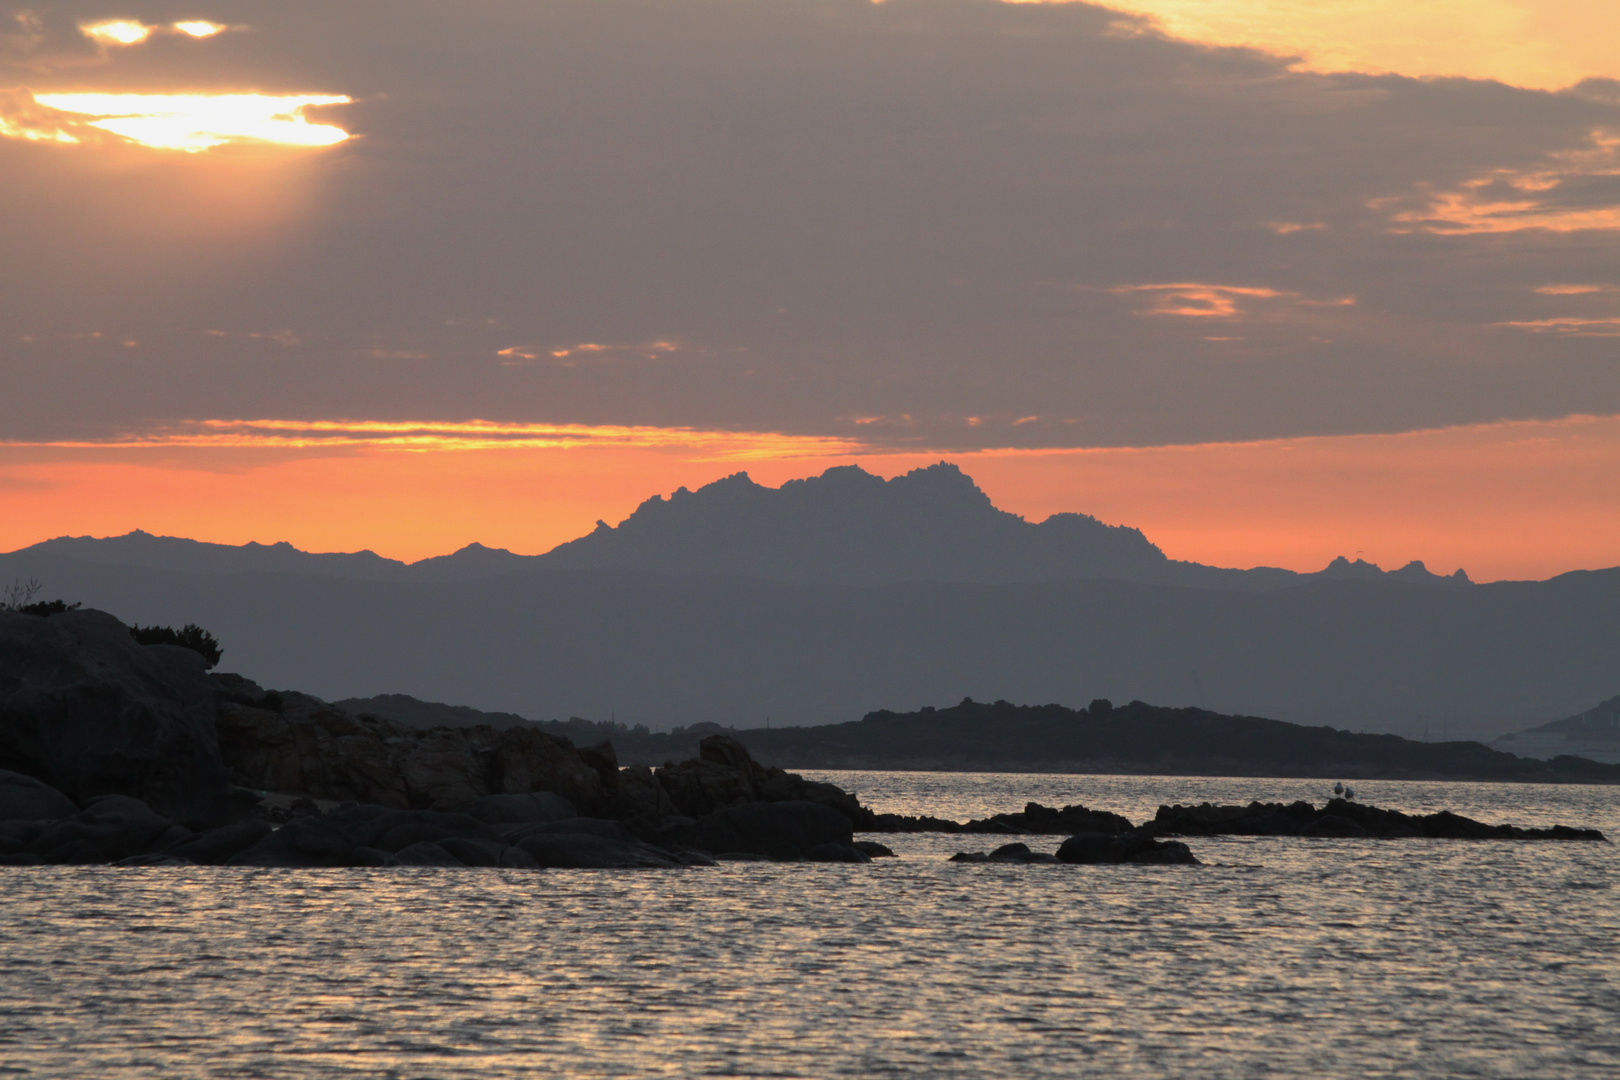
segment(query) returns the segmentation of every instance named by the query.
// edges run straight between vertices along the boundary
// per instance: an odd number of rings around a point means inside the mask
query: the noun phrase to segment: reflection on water
[[[267,1077],[714,1076],[1382,1076],[1589,1077],[1620,1074],[1620,913],[1614,845],[1267,839],[1193,840],[1204,868],[948,865],[942,855],[995,838],[926,836],[886,838],[904,857],[867,866],[742,864],[680,872],[0,868],[0,1072],[37,1076]],[[862,795],[895,810],[922,775],[933,785],[929,813],[974,816],[1089,785],[1076,799],[1142,818],[1141,804],[1203,797],[1149,791],[1145,778],[1025,777],[995,790],[979,777],[866,773]],[[1449,805],[1488,820],[1517,820],[1526,790],[1426,784],[1412,799],[1454,797]],[[1593,809],[1571,823],[1615,819],[1616,792],[1564,788]],[[1284,797],[1289,781],[1226,781],[1251,787],[1222,798]]]

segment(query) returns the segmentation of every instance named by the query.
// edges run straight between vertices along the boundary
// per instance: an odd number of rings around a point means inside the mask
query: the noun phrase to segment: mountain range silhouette
[[[223,664],[264,684],[342,700],[394,693],[546,721],[574,716],[667,729],[706,721],[743,727],[852,721],[868,713],[974,700],[1079,705],[1096,698],[1184,706],[1364,731],[1487,737],[1568,715],[1615,694],[1615,644],[1620,641],[1620,569],[1572,572],[1544,581],[1471,584],[1463,573],[1440,577],[1416,563],[1393,572],[1340,558],[1318,573],[1208,567],[1168,559],[1138,530],[1064,513],[1034,524],[997,509],[961,470],[943,463],[886,481],[849,466],[770,489],[739,474],[695,490],[649,499],[625,520],[533,557],[473,544],[451,554],[406,565],[368,552],[320,555],[281,544],[217,545],[138,532],[115,538],[60,538],[0,556],[0,583],[39,578],[46,598],[80,602],[147,625],[202,624],[224,644]]]

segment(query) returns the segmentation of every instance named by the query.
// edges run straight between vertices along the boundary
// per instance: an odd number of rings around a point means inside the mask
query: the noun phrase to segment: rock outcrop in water
[[[1395,839],[1424,837],[1437,839],[1603,841],[1605,835],[1598,830],[1557,825],[1546,828],[1526,828],[1510,825],[1490,825],[1446,811],[1425,815],[1410,815],[1336,797],[1320,808],[1302,800],[1291,804],[1253,802],[1245,806],[1218,806],[1207,803],[1191,806],[1160,806],[1154,819],[1139,829],[1145,835],[1217,836],[1230,835]]]
[[[1196,863],[1185,845],[1161,836],[1232,834],[1328,837],[1602,840],[1596,829],[1495,827],[1445,812],[1415,817],[1338,799],[1319,810],[1309,803],[1160,808],[1157,818],[1138,829],[1119,815],[1075,805],[1055,809],[1031,802],[1022,811],[965,822],[874,813],[852,793],[756,762],[742,743],[723,733],[703,738],[697,758],[656,768],[620,768],[611,743],[585,747],[533,727],[410,728],[367,714],[353,714],[303,694],[265,690],[239,675],[208,675],[189,650],[136,644],[116,618],[89,610],[44,616],[0,612],[0,766],[0,814],[0,864],[120,863],[133,865],[224,864],[291,867],[408,866],[539,868],[652,868],[710,864],[717,858],[864,863],[891,850],[853,837],[856,832],[1067,835],[1055,857],[1015,842],[963,862]]]
[[[873,816],[870,830],[897,833],[936,832],[1023,835],[1068,835],[1081,832],[1120,833],[1131,831],[1134,827],[1126,817],[1109,812],[1093,810],[1081,805],[1071,805],[1056,809],[1030,801],[1022,812],[998,814],[964,823],[923,815],[919,816],[880,814]]]

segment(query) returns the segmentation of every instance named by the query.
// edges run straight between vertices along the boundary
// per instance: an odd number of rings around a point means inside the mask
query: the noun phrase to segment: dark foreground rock
[[[59,820],[73,816],[80,808],[61,792],[36,778],[5,770],[0,770],[0,821]]]
[[[353,715],[301,694],[268,692],[240,676],[216,676],[225,697],[218,710],[217,729],[222,756],[235,782],[259,790],[300,793],[316,799],[367,803],[402,809],[467,811],[484,796],[550,792],[581,808],[596,810],[620,795],[616,765],[588,757],[566,741],[526,727],[417,730],[369,715]]]
[[[112,863],[132,856],[157,853],[193,837],[194,832],[165,818],[139,799],[109,794],[91,800],[84,810],[60,821],[8,823],[9,827],[0,828],[0,846],[9,849],[3,852],[13,862],[34,862],[48,864]]]
[[[711,862],[706,859],[685,858],[640,841],[618,821],[573,817],[556,820],[533,820],[545,814],[514,814],[511,801],[476,805],[474,814],[426,810],[403,810],[371,804],[346,806],[323,816],[295,819],[229,858],[231,865],[270,867],[477,867],[523,869],[558,868],[670,868]],[[526,817],[530,820],[487,821],[489,816]]]
[[[1199,865],[1199,861],[1184,843],[1177,841],[1161,841],[1139,833],[1081,833],[1067,839],[1060,847],[1056,856],[1059,862],[1074,864],[1130,864]]]
[[[232,788],[219,752],[215,724],[219,693],[198,653],[172,645],[139,645],[122,622],[100,611],[78,610],[43,616],[0,611],[0,767],[40,779],[82,806],[100,795],[116,794],[139,799],[168,818],[202,829],[244,816],[253,798]]]
[[[1434,838],[1438,839],[1604,841],[1606,836],[1598,830],[1557,825],[1546,828],[1526,828],[1510,825],[1490,825],[1447,811],[1426,815],[1410,815],[1336,797],[1321,808],[1303,800],[1290,804],[1253,802],[1245,806],[1219,806],[1211,804],[1160,806],[1154,819],[1139,830],[1148,835],[1215,836],[1222,835],[1289,836],[1320,838]]]

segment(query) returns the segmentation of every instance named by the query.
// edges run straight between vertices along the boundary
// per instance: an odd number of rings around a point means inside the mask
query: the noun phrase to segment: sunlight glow
[[[173,24],[173,29],[188,36],[200,39],[210,37],[222,32],[227,28],[222,25],[199,20],[177,22]]]
[[[1296,67],[1312,71],[1396,72],[1411,76],[1459,76],[1500,79],[1516,85],[1557,90],[1588,76],[1620,77],[1620,55],[1612,46],[1620,28],[1620,7],[1609,0],[1336,0],[1328,4],[1317,0],[1110,0],[1105,7],[1151,18],[1151,24],[1176,37],[1216,46],[1248,46],[1302,59]]]
[[[135,45],[144,42],[151,35],[153,28],[131,20],[116,20],[82,27],[82,31],[93,40],[103,45]]]
[[[196,152],[231,142],[248,141],[314,147],[334,145],[351,137],[345,130],[332,125],[311,123],[301,114],[306,107],[349,103],[351,99],[343,95],[169,94],[68,93],[35,95],[37,103],[66,112],[98,118],[88,124],[149,147]]]
[[[18,138],[39,142],[53,142],[63,144],[77,144],[80,140],[64,131],[57,129],[26,126],[9,119],[5,115],[0,115],[0,137]]]

